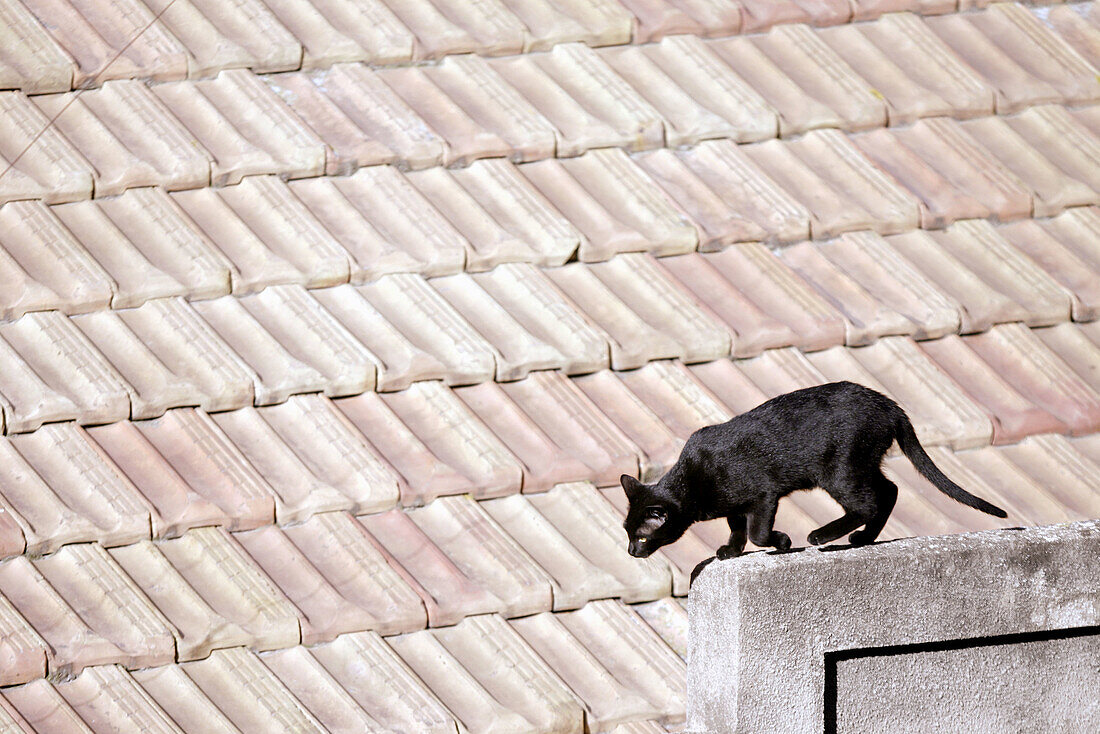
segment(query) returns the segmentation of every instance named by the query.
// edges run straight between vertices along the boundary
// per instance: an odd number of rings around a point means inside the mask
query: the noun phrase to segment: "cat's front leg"
[[[777,497],[773,500],[764,500],[754,505],[748,519],[748,535],[754,544],[761,547],[773,547],[781,551],[787,551],[791,546],[791,539],[784,533],[773,530],[778,501]]]
[[[747,518],[743,515],[733,515],[726,518],[731,532],[727,544],[720,547],[716,550],[716,556],[720,561],[739,556],[743,553],[747,540]]]

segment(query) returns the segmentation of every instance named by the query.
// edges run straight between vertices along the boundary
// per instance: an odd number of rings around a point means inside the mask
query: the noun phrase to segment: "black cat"
[[[787,535],[772,529],[779,499],[793,491],[821,487],[844,508],[846,514],[809,534],[811,545],[827,543],[864,526],[848,538],[854,546],[872,543],[885,525],[897,498],[897,487],[881,471],[881,461],[894,440],[920,473],[951,498],[1001,519],[1008,515],[1001,509],[963,490],[942,473],[923,449],[905,412],[889,397],[851,382],[837,382],[791,392],[770,400],[722,424],[704,427],[690,436],[674,466],[656,483],[648,486],[625,474],[620,478],[630,505],[624,526],[629,536],[629,554],[641,558],[678,539],[696,521],[726,517],[731,531],[728,543],[716,550],[719,560],[742,554],[747,538],[758,546],[787,550],[792,543]]]

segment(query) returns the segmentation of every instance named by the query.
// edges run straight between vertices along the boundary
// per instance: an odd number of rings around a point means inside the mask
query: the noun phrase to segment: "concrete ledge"
[[[815,549],[780,555],[757,553],[708,565],[694,582],[689,598],[688,731],[707,734],[732,733],[911,732],[1100,731],[1100,520],[1067,525],[899,540],[861,548]]]

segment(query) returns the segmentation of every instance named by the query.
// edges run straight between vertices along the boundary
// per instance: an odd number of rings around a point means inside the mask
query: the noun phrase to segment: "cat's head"
[[[628,551],[630,555],[639,558],[646,558],[661,547],[679,539],[691,523],[684,523],[679,503],[662,488],[659,484],[647,485],[628,475],[623,474],[620,481],[629,503],[627,515],[623,525],[628,535]]]

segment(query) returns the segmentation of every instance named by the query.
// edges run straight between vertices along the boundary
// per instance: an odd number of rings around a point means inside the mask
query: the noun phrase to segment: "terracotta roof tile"
[[[210,700],[242,731],[262,730],[274,732],[309,732],[324,733],[324,727],[260,661],[256,655],[242,648],[214,651],[206,660],[182,664],[184,670]]]
[[[1041,224],[1035,220],[1025,220],[998,229],[998,233],[1040,267],[1072,295],[1072,318],[1083,321],[1094,319],[1100,316],[1100,274],[1095,267],[1100,261],[1089,257],[1089,250],[1100,251],[1086,242],[1082,257],[1060,240],[1058,231],[1055,226]]]
[[[629,609],[640,616],[682,660],[686,661],[688,652],[688,621],[687,610],[680,601],[672,598],[665,598],[652,602],[631,605]]]
[[[1084,380],[1061,358],[1045,346],[1032,331],[1019,323],[1001,325],[981,334],[964,337],[965,342],[1010,384],[1065,423],[1075,436],[1100,430],[1100,394],[1097,389]]]
[[[743,19],[742,33],[751,33],[761,31],[781,24],[798,23],[810,23],[820,26],[826,26],[845,23],[851,19],[852,9],[848,4],[839,0],[780,0],[776,2],[768,0],[741,0]]]
[[[7,0],[0,4],[0,22],[7,30],[3,47],[0,51],[0,87],[7,89],[22,89],[29,94],[67,91],[73,85],[74,61],[53,39],[21,2],[14,0]]]
[[[5,163],[3,183],[0,187],[0,203],[24,199],[40,199],[49,204],[90,198],[93,191],[93,172],[89,164],[58,131],[47,124],[49,119],[21,92],[0,92],[0,136],[5,141],[0,147],[0,157]]]
[[[0,626],[3,641],[0,645],[0,658],[3,662],[3,674],[0,679],[4,686],[19,684],[45,677],[47,673],[47,663],[51,652],[46,643],[22,616],[8,598],[2,597],[0,601]]]
[[[31,726],[7,700],[0,696],[0,730],[7,734],[22,734],[27,731],[31,730]]]
[[[679,362],[674,360],[652,362],[637,370],[620,373],[619,379],[652,410],[659,419],[683,440],[703,426],[725,422],[733,416],[728,409],[694,378],[690,371]]]
[[[601,660],[564,626],[559,615],[545,613],[511,621],[511,625],[568,686],[585,707],[587,725],[595,731],[607,730],[622,722],[657,717],[662,713],[631,685],[632,681],[620,681],[604,664],[614,666],[615,660]],[[619,655],[627,651],[623,649],[627,644],[620,638],[613,638],[606,643]],[[643,662],[641,674],[649,672]]]
[[[878,235],[870,232],[847,233],[834,241],[817,244],[817,251],[880,305],[905,317],[908,322],[907,331],[916,339],[930,339],[957,332],[960,324],[959,305]]]
[[[600,56],[583,44],[559,44],[545,54],[531,54],[490,62],[493,67],[554,125],[559,156],[577,155],[591,148],[616,146],[637,150],[659,147],[664,143],[664,122],[659,113],[612,69]]]
[[[520,713],[508,707],[483,687],[478,679],[468,671],[428,631],[389,638],[387,642],[455,715],[461,726],[472,731],[506,731],[529,732],[537,731]]]
[[[185,732],[206,732],[210,734],[236,734],[238,731],[219,709],[210,701],[178,665],[173,665],[130,672],[131,676],[152,700]]]
[[[608,501],[588,482],[559,485],[547,493],[527,495],[528,501],[591,563],[610,573],[618,583],[618,588],[611,594],[626,601],[646,601],[666,595],[672,590],[668,566],[659,558],[640,560],[627,555],[622,541],[626,534],[621,528],[621,516]]]
[[[1018,468],[1043,487],[1045,494],[1054,498],[1074,519],[1094,517],[1100,512],[1100,495],[1096,491],[1100,477],[1100,466],[1079,451],[1064,436],[1047,434],[1030,437],[1019,444],[1004,447],[1000,450]]]
[[[545,371],[533,373],[523,381],[500,384],[503,390],[558,446],[587,465],[594,475],[594,481],[601,486],[617,483],[621,473],[635,473],[638,467],[638,450],[569,379],[556,372]]]
[[[960,320],[960,332],[964,334],[985,330],[996,324],[1027,318],[1028,314],[1024,308],[964,265],[948,247],[956,240],[962,241],[962,247],[968,247],[973,261],[990,269],[994,275],[1009,268],[997,262],[995,252],[1007,251],[1017,260],[1021,257],[996,236],[986,237],[984,229],[980,226],[970,228],[979,234],[979,238],[968,237],[965,232],[961,236],[937,238],[925,231],[916,231],[887,238],[889,246],[915,267],[951,300],[957,303]],[[1001,281],[1016,289],[1019,284],[1010,279]],[[1032,265],[1027,271],[1035,270]]]
[[[305,647],[296,647],[260,655],[260,660],[280,681],[318,720],[328,733],[351,734],[357,732],[380,733],[385,731],[380,724],[367,713]]]
[[[193,302],[190,307],[221,337],[248,370],[252,379],[256,406],[283,402],[292,394],[324,391],[327,382],[323,374],[290,352],[252,316],[239,299],[232,296],[226,296],[215,300]]]
[[[709,390],[711,394],[720,399],[730,412],[735,415],[748,411],[768,399],[768,395],[753,383],[738,367],[740,360],[717,360],[713,362],[689,366],[688,370],[696,380]]]
[[[912,323],[902,314],[877,300],[858,283],[825,256],[821,248],[812,243],[806,242],[779,251],[783,260],[817,290],[819,294],[844,315],[846,324],[846,343],[850,346],[857,346],[871,343],[883,336],[912,333]]]
[[[1029,108],[1018,115],[1004,118],[1006,122],[1043,156],[1069,176],[1088,185],[1095,192],[1100,192],[1100,174],[1097,169],[1100,164],[1100,140],[1087,127],[1057,104]]]
[[[583,728],[583,708],[572,693],[509,625],[496,614],[468,618],[455,627],[435,629],[431,634],[441,645],[482,687],[497,702],[522,716],[533,730],[541,732],[580,732]],[[460,710],[457,700],[451,710]],[[422,678],[428,679],[427,671],[421,671]]]
[[[321,174],[325,167],[325,149],[319,138],[292,113],[290,109],[272,90],[249,71],[241,69],[221,71],[215,79],[192,82],[175,82],[152,87],[153,91],[212,157],[211,182],[216,185],[235,184],[244,176],[255,174],[278,174],[288,179]]]
[[[145,541],[110,550],[110,555],[143,591],[172,626],[176,649],[176,658],[179,662],[207,657],[213,649],[253,644],[253,634],[265,632],[247,623],[247,611],[241,604],[234,610],[222,603],[228,586],[238,593],[247,588],[240,576],[231,581],[223,577],[220,583],[205,577],[193,589],[187,580],[196,578],[195,574],[185,570],[184,576],[152,542]]]
[[[556,529],[554,525],[523,496],[513,495],[507,497],[484,501],[480,505],[540,566],[551,579],[554,610],[577,608],[593,598],[611,596],[621,589],[621,584],[610,573],[588,558]]]
[[[379,549],[394,569],[420,596],[427,610],[429,627],[454,625],[469,615],[504,611],[506,603],[495,596],[489,588],[470,576],[430,539],[408,515],[398,510],[392,510],[384,513],[363,516],[358,520],[378,543]]]
[[[886,103],[889,125],[909,124],[922,117],[951,116],[964,118],[992,114],[994,110],[994,92],[936,36],[920,18],[910,13],[889,12],[874,23],[845,25],[818,32],[818,36],[860,75]],[[884,10],[901,10],[909,8],[889,8]]]
[[[23,554],[27,550],[26,536],[21,525],[26,522],[18,517],[16,511],[4,496],[0,494],[0,559]]]
[[[557,444],[494,383],[487,382],[476,386],[457,388],[453,392],[494,434],[520,462],[523,470],[522,488],[524,492],[542,492],[561,482],[580,481],[592,478],[592,469]]]
[[[423,0],[405,0],[389,3],[391,11],[416,35],[414,58],[421,59],[474,51],[494,55],[519,53],[523,49],[525,27],[500,2],[480,3],[475,6],[444,0],[434,3]]]
[[[775,111],[698,37],[689,35],[676,35],[665,38],[658,44],[608,48],[600,54],[632,87],[657,109],[664,118],[666,144],[671,147],[693,144],[707,138],[726,138],[741,142],[749,142],[775,137],[778,133],[778,120]]]
[[[1035,433],[1068,431],[1068,427],[1047,411],[1035,404],[1003,378],[994,367],[983,360],[957,336],[951,335],[944,338],[920,343],[919,347],[989,415],[993,425],[993,444],[1013,443]]]
[[[182,79],[187,75],[187,55],[183,46],[161,25],[154,23],[154,12],[137,0],[123,0],[106,8],[88,0],[65,1],[61,0],[30,0],[26,5],[53,37],[76,62],[72,83],[74,88],[83,88],[111,78],[152,78],[157,80]]]
[[[163,417],[133,424],[145,438],[190,488],[216,505],[230,518],[229,529],[247,529],[273,523],[275,519],[274,492],[242,454],[217,427],[207,414],[197,410],[186,408],[168,411]]]
[[[50,683],[44,680],[38,680],[23,686],[13,687],[4,689],[3,694],[27,721],[31,726],[65,734],[92,734],[91,730]]]
[[[284,0],[272,4],[272,11],[303,43],[305,53],[302,66],[327,62],[328,56],[319,57],[331,43],[332,34],[337,34],[333,45],[347,53],[354,53],[357,58],[377,64],[406,62],[412,58],[415,39],[411,31],[402,24],[387,5],[379,0],[360,2],[344,0],[325,0],[307,3],[300,0]],[[359,48],[353,51],[347,48],[347,41],[353,41]]]
[[[1075,50],[1089,63],[1095,67],[1100,65],[1100,14],[1097,13],[1095,5],[1079,4],[1053,6],[1041,14],[1033,9],[1033,12],[1059,35],[1061,39]]]
[[[571,41],[581,41],[591,46],[598,46],[628,43],[631,39],[634,19],[629,12],[614,0],[567,0],[556,2],[544,0],[501,0],[522,21],[529,31],[524,50],[531,51],[549,48],[553,45]]]
[[[30,313],[13,322],[0,325],[0,337],[4,344],[4,377],[0,379],[0,390],[11,409],[5,408],[7,433],[33,430],[46,421],[73,420],[83,424],[106,423],[128,418],[130,411],[127,387],[121,377],[64,315],[55,311]]]
[[[269,10],[287,29],[281,33],[274,31],[275,23],[270,24],[265,36],[294,39],[301,43],[301,53],[297,63],[284,68],[294,69],[299,66],[303,69],[326,68],[336,63],[363,60],[366,54],[352,38],[345,34],[351,28],[341,25],[339,30],[311,3],[300,0],[284,0],[272,4]],[[370,23],[361,12],[356,21]],[[391,16],[385,20],[393,20]]]
[[[767,350],[757,357],[735,361],[735,367],[753,382],[768,399],[790,391],[825,383],[829,381],[799,350],[792,348]]]
[[[584,373],[607,367],[609,363],[609,350],[607,340],[555,286],[542,270],[526,264],[504,264],[484,273],[473,274],[473,280],[501,306],[528,332],[556,350],[564,361],[559,366],[567,374]]]
[[[121,734],[138,734],[142,732],[153,734],[179,734],[183,731],[171,719],[125,670],[115,664],[85,669],[75,680],[55,684],[55,689],[95,734],[114,732]]]
[[[365,632],[342,636],[330,643],[317,646],[308,651],[372,718],[388,730],[422,731],[426,734],[448,734],[456,729],[455,722],[447,709],[380,637],[373,633]]]
[[[636,18],[636,26],[633,33],[633,42],[637,44],[648,43],[660,40],[666,36],[680,33],[701,34],[705,33],[705,24],[699,22],[689,11],[694,3],[690,1],[677,3],[672,0],[622,0],[621,4]],[[740,29],[741,14],[739,5],[733,0],[725,0],[720,7],[715,8],[712,16],[716,21],[720,17],[724,19],[729,33],[735,33]]]

